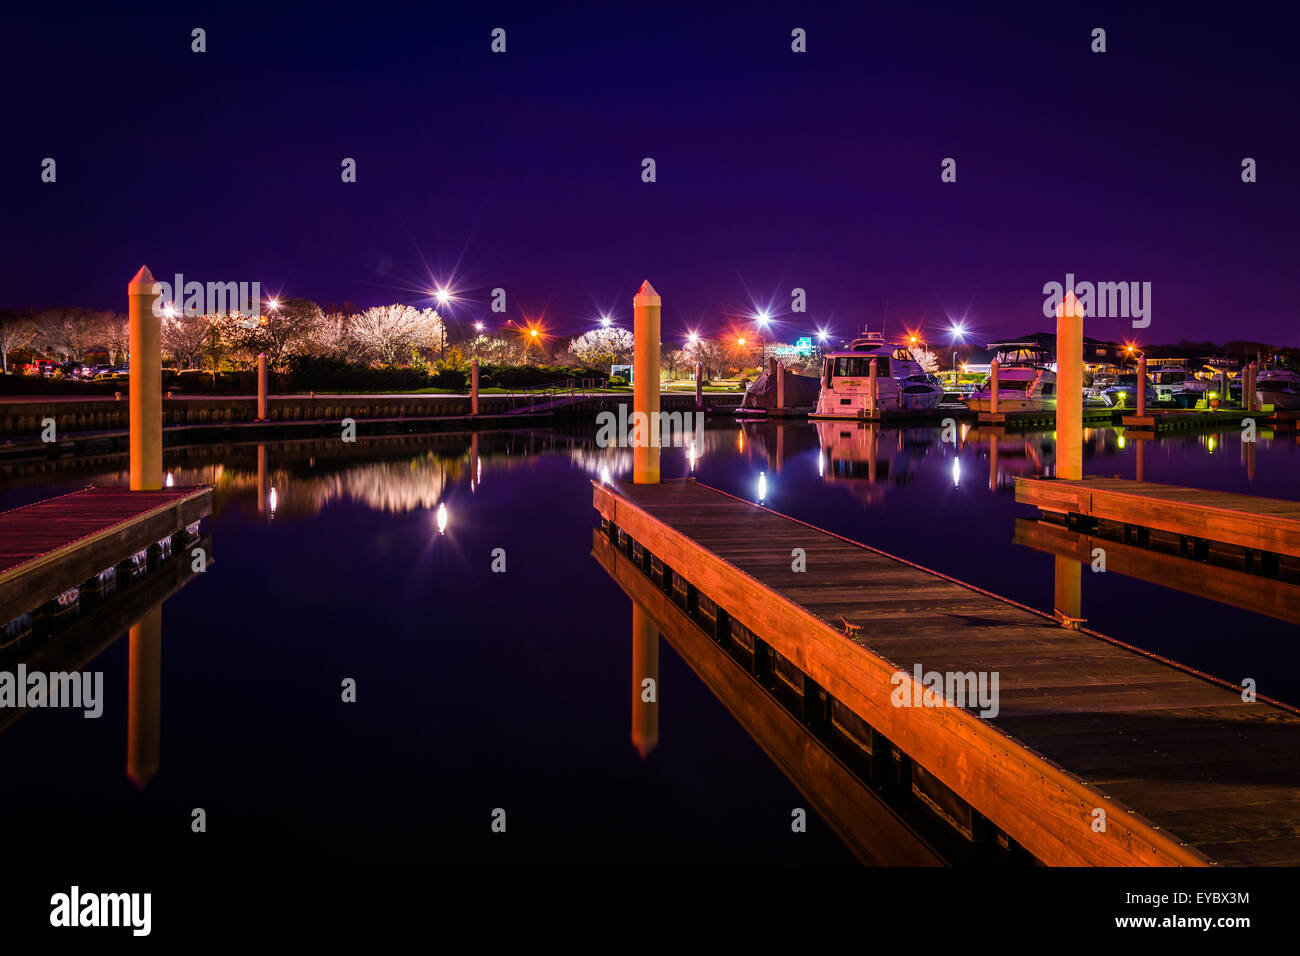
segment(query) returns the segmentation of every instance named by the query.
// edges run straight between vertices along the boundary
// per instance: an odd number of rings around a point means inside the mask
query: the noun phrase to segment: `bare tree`
[[[31,343],[36,334],[36,327],[30,319],[9,313],[0,314],[0,369],[6,375],[8,371],[7,359],[9,351],[25,347]]]
[[[175,359],[180,367],[187,368],[198,367],[202,361],[205,349],[209,346],[211,331],[218,318],[214,315],[189,315],[182,311],[173,316],[163,318],[161,324],[161,337],[163,350]]]
[[[126,363],[129,347],[129,327],[128,316],[124,313],[115,312],[110,310],[99,313],[96,320],[97,344],[106,351],[111,365],[117,365]]]
[[[723,350],[716,342],[701,337],[687,344],[683,350],[687,362],[700,362],[703,367],[704,377],[709,378],[720,372],[726,360],[726,355]]]

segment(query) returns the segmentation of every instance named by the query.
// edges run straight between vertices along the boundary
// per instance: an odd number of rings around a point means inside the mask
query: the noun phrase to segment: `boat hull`
[[[1056,398],[1006,398],[999,396],[997,413],[1011,412],[1040,411],[1053,411],[1056,407]],[[966,405],[971,411],[989,413],[993,411],[991,398],[970,398],[965,400]]]

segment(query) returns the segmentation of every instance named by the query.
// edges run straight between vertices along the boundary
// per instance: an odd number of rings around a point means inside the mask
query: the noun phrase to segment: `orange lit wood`
[[[1300,715],[1271,703],[1243,703],[1239,691],[1085,632],[1063,629],[1041,614],[685,479],[654,486],[594,486],[596,510],[663,560],[1043,862],[1052,865],[1203,865],[1210,862],[1300,864]],[[891,675],[919,663],[926,671],[999,671],[1002,712],[992,720],[955,707],[902,708],[891,705]],[[806,550],[807,573],[791,571],[791,549]],[[1092,831],[1093,808],[1106,810],[1107,832]],[[1195,795],[1225,783],[1210,806],[1200,806]],[[840,615],[863,629],[852,640],[841,633]]]
[[[1090,477],[1075,481],[1016,477],[1015,501],[1048,511],[1077,514],[1279,554],[1300,556],[1300,502],[1122,479]]]
[[[90,488],[0,513],[0,623],[7,622],[67,589],[81,585],[85,580],[210,514],[213,491],[209,488],[174,488],[155,491],[131,491],[121,487]]]

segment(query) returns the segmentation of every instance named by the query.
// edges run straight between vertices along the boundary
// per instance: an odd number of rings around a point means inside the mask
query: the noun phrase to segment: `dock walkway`
[[[0,623],[7,622],[63,591],[78,586],[93,576],[197,522],[212,512],[212,490],[208,487],[169,488],[156,491],[133,491],[119,487],[91,487],[0,513]]]
[[[717,606],[717,618],[763,653],[779,654],[1044,864],[1056,865],[1300,864],[1300,713],[1267,699],[1244,703],[1240,689],[1088,631],[1066,629],[1045,614],[687,479],[652,485],[594,485],[594,504],[612,534],[623,533],[644,549],[647,566],[659,560],[672,580],[682,577],[697,603]],[[916,664],[926,672],[999,674],[999,712],[990,718],[956,706],[896,706],[894,675],[904,672],[902,686],[909,689]],[[806,554],[806,572],[792,570],[794,548]],[[1105,831],[1096,830],[1097,808],[1105,811]]]
[[[1279,555],[1300,557],[1300,502],[1117,478],[1088,477],[1078,480],[1016,477],[1015,500],[1048,511],[1116,522]]]

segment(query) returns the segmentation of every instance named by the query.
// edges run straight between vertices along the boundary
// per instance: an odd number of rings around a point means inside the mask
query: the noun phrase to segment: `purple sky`
[[[977,341],[1052,327],[1042,314],[1044,283],[1065,279],[1152,282],[1152,325],[1138,333],[1124,320],[1094,320],[1086,334],[1146,341],[1253,338],[1300,345],[1294,301],[1300,185],[1293,39],[1289,26],[1247,6],[1155,14],[1114,6],[885,9],[739,6],[715,11],[659,3],[541,13],[527,6],[370,5],[289,13],[219,6],[127,16],[35,8],[10,17],[0,69],[11,95],[0,167],[7,239],[0,307],[67,305],[125,308],[125,284],[143,261],[160,277],[262,282],[264,290],[329,302],[431,304],[426,290],[445,280],[466,297],[451,315],[467,322],[485,315],[491,288],[507,289],[510,318],[544,313],[547,328],[566,335],[588,329],[603,310],[629,325],[631,296],[647,276],[664,297],[664,340],[697,325],[709,332],[770,303],[783,338],[829,325],[838,338],[887,318],[890,332],[921,323],[937,344],[950,317],[963,316]],[[789,315],[790,290],[807,290],[808,315]],[[206,28],[208,53],[190,53],[190,29]],[[507,29],[507,53],[489,52],[491,28]],[[342,158],[358,160],[358,183],[340,182]],[[1091,29],[1107,29],[1107,53],[1089,52]],[[808,53],[790,52],[792,28],[807,29]],[[957,159],[957,183],[940,183],[942,158]],[[57,183],[39,181],[43,157],[57,159]],[[1257,159],[1259,182],[1241,182],[1241,160]],[[641,182],[642,158],[656,159],[658,182]]]

